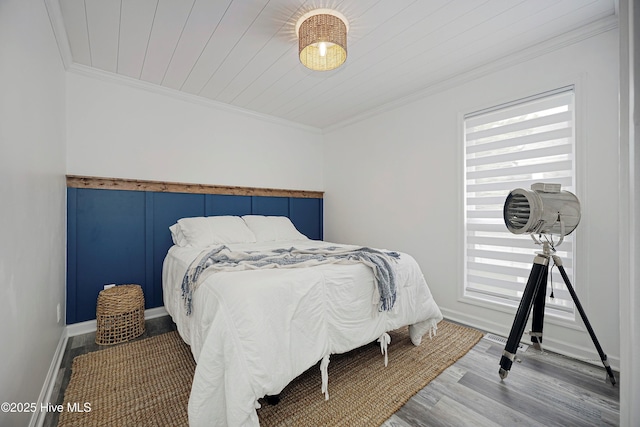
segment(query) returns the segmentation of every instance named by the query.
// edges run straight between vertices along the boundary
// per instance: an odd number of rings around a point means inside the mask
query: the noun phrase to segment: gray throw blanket
[[[382,311],[389,311],[393,308],[396,298],[396,280],[392,261],[396,261],[401,255],[397,252],[388,252],[365,247],[355,249],[333,246],[324,248],[298,249],[292,247],[288,249],[278,249],[266,252],[260,251],[232,251],[226,246],[222,245],[209,250],[202,251],[192,262],[183,277],[182,286],[182,297],[185,302],[187,316],[191,314],[193,293],[199,284],[203,282],[210,274],[220,271],[226,271],[269,268],[291,268],[306,267],[331,263],[362,263],[372,268],[380,297],[378,309]]]

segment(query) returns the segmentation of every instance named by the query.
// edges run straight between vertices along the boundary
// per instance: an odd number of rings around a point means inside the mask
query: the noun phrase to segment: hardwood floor
[[[384,427],[453,426],[615,426],[619,423],[619,387],[610,385],[604,368],[549,352],[541,353],[531,347],[524,352],[518,351],[519,362],[514,364],[507,378],[503,382],[498,375],[499,362],[504,346],[483,338],[473,349],[414,396],[390,418],[384,423]],[[73,358],[79,355],[110,347],[95,344],[95,332],[69,338],[51,399],[52,404],[61,404],[70,378]],[[147,320],[145,334],[139,340],[174,330],[175,326],[169,316]],[[45,417],[44,427],[56,427],[59,414],[51,412]],[[616,372],[616,381],[623,381]]]
[[[525,352],[518,352],[519,363],[514,363],[506,379],[502,381],[498,375],[499,361],[505,347],[483,338],[473,349],[414,396],[385,423],[385,427],[451,426],[619,426],[619,387],[611,385],[603,368],[546,351],[542,353],[530,346]],[[619,374],[615,372],[616,382],[620,382]]]

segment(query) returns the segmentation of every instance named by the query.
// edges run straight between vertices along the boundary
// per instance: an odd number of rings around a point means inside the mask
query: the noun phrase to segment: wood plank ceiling
[[[443,82],[448,79],[615,14],[615,0],[272,0],[51,0],[58,1],[73,63],[82,65],[249,110],[322,129]],[[320,7],[333,8],[346,16],[350,25],[347,62],[340,69],[327,72],[312,72],[301,65],[297,57],[296,21],[302,14]]]

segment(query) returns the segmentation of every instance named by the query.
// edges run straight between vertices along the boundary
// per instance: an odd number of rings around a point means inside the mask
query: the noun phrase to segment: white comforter
[[[346,352],[376,340],[388,331],[409,325],[413,343],[418,345],[423,334],[431,330],[442,317],[418,266],[411,256],[402,254],[396,266],[397,297],[394,309],[389,312],[378,312],[375,298],[376,286],[371,268],[361,264],[326,264],[308,268],[282,268],[214,273],[193,294],[193,313],[187,317],[181,294],[181,284],[185,271],[202,249],[173,246],[169,251],[163,265],[163,288],[165,307],[175,322],[182,338],[189,345],[197,363],[188,408],[190,426],[259,426],[256,410],[259,397],[278,394],[293,379],[328,355]],[[280,247],[316,248],[334,243],[304,241],[227,245],[233,250],[268,250]],[[322,398],[320,384],[317,395]]]

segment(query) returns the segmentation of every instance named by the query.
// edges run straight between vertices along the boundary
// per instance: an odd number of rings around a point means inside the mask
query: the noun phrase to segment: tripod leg
[[[509,371],[515,358],[517,348],[523,334],[533,302],[534,297],[543,280],[546,275],[547,267],[548,269],[549,258],[538,254],[535,259],[521,300],[502,356],[500,362],[499,374],[502,379],[506,378]]]
[[[600,345],[583,308],[572,286],[560,259],[559,257],[554,255],[553,258],[556,265],[557,265],[566,286],[575,304],[591,338],[606,370],[612,384],[615,385],[616,381],[612,370],[608,362],[607,357]]]
[[[548,268],[543,271],[542,281],[534,297],[532,315],[532,320],[531,341],[536,348],[542,351],[542,339],[546,293],[546,286],[548,275]]]

